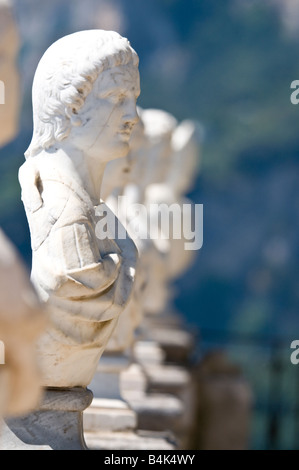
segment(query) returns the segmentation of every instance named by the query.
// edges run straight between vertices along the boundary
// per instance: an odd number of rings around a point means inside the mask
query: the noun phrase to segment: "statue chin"
[[[124,137],[120,137],[122,138],[116,142],[113,148],[113,155],[111,159],[112,160],[116,159],[117,158],[123,158],[127,156],[129,152],[130,146],[129,148],[129,144],[127,140],[120,140]]]
[[[100,160],[105,164],[110,162],[116,159],[123,158],[127,156],[129,152],[130,147],[128,142],[125,142],[121,140],[115,140],[115,142],[105,151],[104,152],[103,146],[99,145],[98,150],[94,149],[93,148],[91,159],[94,161],[98,162],[99,160],[99,155],[101,155]]]

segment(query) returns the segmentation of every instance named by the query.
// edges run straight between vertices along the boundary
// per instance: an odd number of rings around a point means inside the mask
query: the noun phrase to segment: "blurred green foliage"
[[[264,160],[274,160],[280,151],[280,158],[290,157],[289,150],[299,147],[298,124],[299,108],[290,104],[290,82],[299,77],[299,62],[297,58],[299,41],[287,37],[276,11],[262,2],[243,8],[230,0],[189,0],[185,2],[178,0],[160,0],[167,14],[175,26],[182,47],[190,57],[189,71],[183,83],[172,82],[157,78],[157,74],[143,77],[142,103],[151,106],[164,107],[179,117],[191,117],[202,120],[206,130],[203,157],[203,168],[206,177],[223,179],[239,165],[243,164],[252,170],[252,166],[262,165]]]

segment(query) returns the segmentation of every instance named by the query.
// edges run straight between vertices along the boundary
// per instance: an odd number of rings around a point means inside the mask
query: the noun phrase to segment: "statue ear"
[[[80,118],[77,113],[76,109],[66,108],[65,111],[66,115],[69,119],[72,127],[78,127],[82,125],[82,122]]]
[[[70,119],[71,123],[72,126],[75,127],[80,127],[82,125],[82,121],[81,120],[78,116],[79,115],[73,114],[72,114]]]
[[[43,203],[41,194],[42,190],[42,186],[39,172],[34,166],[30,165],[26,162],[19,170],[19,180],[22,190],[22,194],[21,198],[23,202],[26,209],[30,212],[34,213],[42,207]]]

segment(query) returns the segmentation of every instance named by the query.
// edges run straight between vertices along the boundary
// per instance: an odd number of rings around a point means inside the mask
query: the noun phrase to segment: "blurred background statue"
[[[109,206],[118,216],[134,240],[139,252],[139,260],[137,268],[137,281],[134,286],[132,299],[109,341],[105,355],[109,352],[115,358],[116,352],[127,353],[126,348],[131,347],[142,367],[134,360],[128,371],[118,369],[118,373],[122,378],[118,393],[119,398],[125,397],[138,415],[138,425],[144,429],[159,430],[183,428],[182,423],[183,404],[171,394],[164,394],[147,393],[150,386],[147,375],[147,368],[143,371],[145,363],[162,374],[172,374],[171,379],[186,377],[186,373],[178,369],[170,371],[169,367],[162,367],[163,353],[154,341],[141,341],[136,330],[148,312],[157,314],[163,312],[167,305],[170,282],[169,265],[170,240],[159,236],[151,240],[150,225],[150,201],[147,207],[145,203],[148,187],[155,186],[157,190],[153,196],[153,202],[166,203],[181,202],[179,190],[171,192],[171,198],[167,197],[172,188],[167,185],[170,172],[174,172],[173,184],[185,188],[186,182],[179,183],[175,181],[176,167],[180,162],[173,157],[172,136],[177,124],[173,116],[161,110],[143,110],[138,108],[140,120],[134,128],[130,142],[131,149],[128,157],[110,162],[106,168],[103,181],[103,197]],[[177,146],[185,163],[185,181],[190,173],[195,153],[190,142],[195,130],[188,128]],[[150,323],[143,324],[141,339],[151,339]],[[107,375],[108,370],[101,361],[98,369],[100,378],[100,373]],[[111,381],[106,390],[106,397],[111,396]],[[166,183],[149,184],[161,178]],[[168,335],[172,336],[169,326],[165,325]],[[113,365],[110,356],[110,368],[112,373]],[[134,343],[134,332],[139,341]],[[178,248],[185,250],[182,242]],[[184,177],[182,167],[178,171]],[[93,383],[98,382],[95,376]],[[183,256],[177,252],[175,256]],[[189,384],[188,379],[183,384]],[[190,152],[186,152],[188,145]],[[158,225],[155,230],[159,232]]]
[[[36,343],[44,328],[45,318],[35,292],[30,283],[28,273],[19,258],[16,251],[1,230],[0,232],[0,338],[2,347],[0,364],[0,416],[14,416],[24,414],[37,406],[41,397],[41,376],[36,355]]]
[[[30,411],[38,405],[42,393],[41,382],[41,376],[36,357],[36,342],[45,325],[45,316],[36,294],[29,280],[29,276],[15,249],[0,229],[0,353],[0,416],[17,416]],[[16,63],[19,50],[19,37],[17,27],[14,19],[11,2],[7,0],[0,0],[0,92],[0,148],[14,138],[17,132],[20,105],[19,76]]]
[[[0,146],[7,144],[16,135],[18,126],[20,103],[19,76],[17,68],[17,57],[19,50],[19,36],[12,9],[12,4],[10,0],[0,0]]]

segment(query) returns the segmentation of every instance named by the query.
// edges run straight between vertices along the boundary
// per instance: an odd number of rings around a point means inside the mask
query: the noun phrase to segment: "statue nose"
[[[135,102],[131,103],[127,103],[125,112],[124,117],[126,121],[132,125],[135,125],[139,120],[139,116],[138,116]]]

